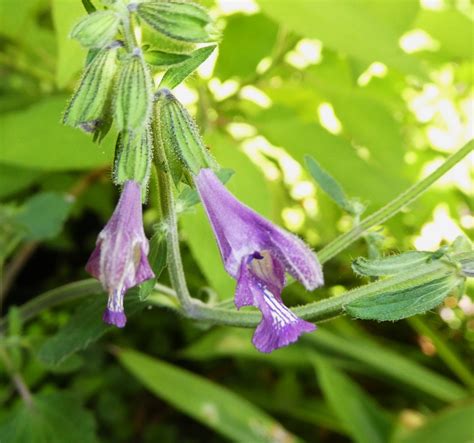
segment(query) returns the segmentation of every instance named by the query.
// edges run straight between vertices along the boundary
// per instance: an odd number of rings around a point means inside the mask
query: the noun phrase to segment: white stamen
[[[297,320],[297,316],[291,311],[283,305],[277,301],[272,293],[267,289],[263,287],[263,292],[265,301],[269,307],[272,315],[273,323],[280,329],[289,324]]]

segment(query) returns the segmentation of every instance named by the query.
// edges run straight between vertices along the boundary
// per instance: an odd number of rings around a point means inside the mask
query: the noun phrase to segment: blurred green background
[[[84,268],[98,233],[111,214],[119,194],[110,181],[115,133],[98,146],[86,135],[59,122],[83,66],[86,53],[67,33],[85,11],[81,0],[0,0],[0,260],[2,275],[0,352],[4,358],[0,364],[0,442],[281,442],[361,442],[466,443],[474,441],[473,359],[474,341],[473,286],[466,285],[464,294],[451,294],[439,308],[422,316],[389,324],[340,318],[320,324],[318,330],[294,345],[267,355],[256,352],[250,342],[251,331],[202,325],[179,318],[167,310],[147,309],[132,317],[124,330],[106,329],[99,321],[106,297],[102,294],[55,307],[31,302],[38,295],[56,287],[88,278]],[[313,182],[304,166],[303,155],[310,154],[343,185],[349,195],[368,205],[369,214],[431,171],[474,136],[473,67],[473,3],[468,0],[348,0],[344,1],[296,0],[203,0],[223,32],[219,50],[184,84],[175,89],[176,95],[196,118],[209,148],[222,165],[236,171],[228,187],[245,203],[306,239],[316,252],[354,223]],[[473,156],[462,161],[414,204],[381,227],[378,248],[384,254],[413,249],[434,250],[462,235],[473,238]],[[210,227],[200,206],[181,215],[182,250],[190,288],[195,295],[232,299],[235,282],[225,273]],[[360,241],[325,265],[326,286],[310,294],[295,284],[285,290],[287,304],[301,304],[342,293],[365,282],[351,272],[351,259],[368,254],[366,242]],[[35,409],[29,408],[17,393],[19,374],[34,396]],[[151,233],[157,211],[145,209],[145,228]],[[22,322],[28,312],[14,308],[28,302],[30,318]],[[169,284],[164,272],[160,282]]]

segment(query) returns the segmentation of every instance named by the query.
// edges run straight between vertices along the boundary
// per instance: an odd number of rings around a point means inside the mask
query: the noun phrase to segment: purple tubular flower
[[[123,305],[123,298],[128,289],[155,276],[148,262],[147,256],[149,249],[149,245],[143,229],[141,199],[140,185],[134,181],[126,181],[120,199],[111,218],[99,235],[96,243],[96,247],[90,257],[86,266],[86,271],[99,280],[109,295],[107,306],[103,316],[103,321],[121,328],[127,323]]]
[[[315,330],[314,325],[299,318],[282,303],[281,295],[285,279],[285,271],[301,282],[309,291],[324,284],[321,266],[316,257],[305,243],[295,236],[273,224],[239,201],[229,192],[210,169],[202,169],[194,179],[217,240],[226,271],[237,280],[235,303],[238,308],[251,305],[256,307],[262,312],[262,319],[253,336],[253,342],[256,348],[262,352],[269,352],[296,341],[301,334]]]

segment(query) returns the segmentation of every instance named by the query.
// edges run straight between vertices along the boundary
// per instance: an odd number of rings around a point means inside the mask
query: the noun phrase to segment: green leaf
[[[52,192],[48,192],[35,195],[29,199],[15,216],[15,220],[26,229],[26,240],[33,240],[35,241],[53,238],[59,234],[68,215],[72,206],[72,202],[68,199],[66,195]]]
[[[222,40],[219,46],[219,56],[216,63],[215,70],[215,75],[224,80],[236,76],[243,78],[247,78],[255,74],[258,63],[265,57],[270,55],[275,42],[278,30],[277,24],[263,14],[255,14],[251,15],[238,13],[228,17]]]
[[[75,40],[69,39],[69,34],[75,23],[84,16],[84,10],[83,6],[79,1],[73,0],[52,0],[52,15],[56,38],[57,52],[56,77],[56,85],[61,89],[68,85],[77,73],[83,68],[85,58],[87,51]]]
[[[344,191],[339,183],[328,173],[323,169],[315,159],[308,155],[304,157],[307,168],[312,177],[319,185],[326,194],[340,206],[342,210],[350,211],[351,207]]]
[[[181,411],[189,415],[219,433],[233,441],[246,442],[274,442],[277,437],[286,442],[297,442],[296,438],[287,431],[277,422],[246,400],[240,397],[231,391],[204,378],[170,364],[131,350],[122,350],[118,352],[118,357],[123,366],[128,370],[150,390],[156,395],[168,402]]]
[[[185,61],[168,69],[162,79],[159,86],[161,88],[167,88],[172,89],[177,86],[182,82],[190,75],[209,57],[216,47],[214,44],[209,46],[203,47],[191,53]]]
[[[443,53],[452,61],[452,57],[468,59],[473,59],[474,53],[472,41],[473,39],[473,29],[474,23],[468,16],[462,13],[453,6],[447,6],[445,9],[439,11],[435,10],[421,9],[414,25],[415,29],[421,29],[427,32],[429,35],[440,43],[440,52]]]
[[[86,300],[79,307],[70,319],[69,322],[52,337],[46,340],[38,351],[38,358],[47,365],[58,365],[74,353],[87,348],[88,346],[96,341],[106,333],[116,328],[107,324],[102,321],[102,314],[106,304],[106,300],[103,295],[99,295],[92,299]],[[125,310],[127,318],[145,308],[145,304],[140,302],[134,291],[125,296]]]
[[[0,426],[0,442],[11,443],[65,443],[96,443],[94,416],[84,409],[76,397],[68,393],[56,392],[35,395],[31,408],[22,402],[15,408]]]
[[[6,206],[0,205],[0,261],[4,260],[12,253],[23,238],[26,230],[15,220],[15,216],[17,213],[17,209],[11,206]]]
[[[25,0],[20,3],[9,1],[0,1],[0,16],[2,17],[0,33],[13,39],[20,38],[20,40],[25,31],[33,24],[34,17],[41,5],[42,0]]]
[[[374,341],[357,337],[343,338],[326,329],[320,328],[316,333],[305,335],[304,341],[313,345],[316,350],[328,352],[332,355],[338,355],[350,358],[357,362],[363,363],[367,370],[377,375],[385,382],[390,381],[399,389],[406,389],[409,393],[416,389],[442,401],[451,402],[465,398],[468,394],[464,388],[451,380],[423,366],[394,349],[382,346]]]
[[[409,251],[400,254],[373,259],[367,259],[363,257],[360,257],[353,261],[352,268],[355,273],[362,276],[386,276],[393,275],[411,270],[416,266],[426,264],[433,255],[433,252],[415,251]]]
[[[266,0],[258,0],[263,11],[283,25],[303,36],[321,40],[325,46],[368,63],[379,61],[404,73],[424,76],[424,72],[420,64],[416,59],[405,54],[399,46],[398,41],[403,31],[415,17],[418,9],[417,2],[410,0],[402,2],[385,2],[381,0],[369,1],[321,2],[317,4],[303,0],[281,0],[277,2]],[[397,18],[401,15],[402,19]]]
[[[364,201],[370,201],[374,206],[384,204],[407,187],[407,182],[401,178],[399,172],[395,174],[375,164],[370,164],[358,156],[351,143],[345,139],[331,134],[318,124],[305,121],[293,110],[281,105],[275,105],[269,109],[260,112],[252,122],[263,136],[276,146],[282,146],[298,161],[303,164],[305,155],[310,155],[317,159],[323,169],[330,171],[332,176],[341,184],[344,189],[350,189],[352,194],[357,196]]]
[[[158,50],[152,50],[144,53],[144,57],[146,62],[154,66],[163,67],[179,64],[189,59],[191,57],[186,54],[165,52]]]
[[[393,443],[444,443],[448,442],[457,443],[472,443],[474,440],[474,429],[473,425],[474,409],[474,401],[469,403],[449,408],[434,416],[425,424],[419,428],[409,433],[404,437],[395,439]]]
[[[395,321],[425,312],[439,305],[444,299],[459,283],[459,278],[455,276],[451,275],[414,286],[380,294],[353,302],[345,306],[345,311],[350,315],[357,318],[384,321]]]
[[[313,363],[316,370],[320,386],[327,401],[338,418],[355,442],[362,443],[384,443],[388,441],[391,426],[389,416],[376,404],[374,400],[349,378],[344,373],[339,371],[326,360],[318,356],[312,358]]]
[[[0,184],[0,199],[20,191],[26,188],[36,181],[41,176],[41,172],[33,169],[27,169],[4,164],[0,164],[0,178],[1,176]]]
[[[61,126],[60,119],[68,99],[66,96],[54,96],[43,100],[25,110],[0,115],[0,126],[2,130],[2,149],[0,149],[0,162],[8,164],[41,170],[78,170],[101,166],[111,162],[113,155],[113,141],[111,136],[99,148],[84,134],[72,128]]]

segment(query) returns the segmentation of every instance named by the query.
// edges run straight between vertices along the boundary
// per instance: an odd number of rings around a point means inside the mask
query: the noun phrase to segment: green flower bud
[[[108,119],[107,114],[107,110],[110,106],[110,100],[112,87],[117,68],[117,53],[119,45],[117,44],[112,47],[105,49],[99,51],[86,68],[78,86],[64,114],[63,123],[75,127],[79,127],[89,133],[93,133]]]
[[[141,131],[145,126],[147,122],[151,111],[152,103],[152,95],[153,83],[150,72],[143,59],[140,49],[136,48],[131,56],[124,63],[119,77],[115,102],[114,114],[116,123],[119,131],[125,130],[134,132]]]
[[[166,2],[146,2],[140,3],[136,6],[136,10],[139,17],[154,29],[172,39],[190,42],[208,42],[214,40],[217,36],[211,20],[205,9],[198,5],[187,2],[175,0],[171,0]]]
[[[150,131],[146,127],[143,132],[136,136],[129,132],[124,132],[120,134],[117,141],[113,175],[114,183],[121,185],[130,180],[140,183],[142,190],[142,195],[145,196],[151,169],[152,153],[153,146]]]
[[[111,43],[115,39],[120,21],[119,15],[115,12],[109,10],[105,11],[98,11],[88,15],[83,18],[75,25],[70,34],[70,37],[76,39],[84,46],[88,48],[103,48]]]
[[[154,139],[160,148],[164,149],[171,174],[176,185],[179,183],[185,173],[190,173],[196,176],[202,168],[209,168],[218,169],[218,165],[212,157],[202,141],[198,128],[192,118],[185,109],[169,90],[163,88],[155,96],[153,123]]]

